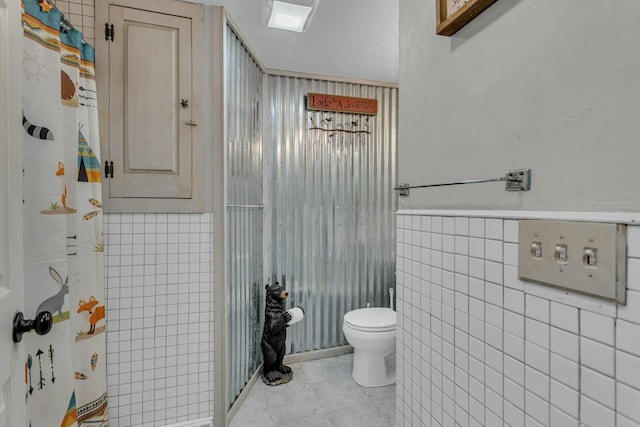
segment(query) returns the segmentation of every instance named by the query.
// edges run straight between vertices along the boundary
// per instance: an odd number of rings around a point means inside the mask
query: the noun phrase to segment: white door
[[[25,426],[24,346],[12,343],[12,324],[15,313],[24,309],[22,224],[20,214],[22,201],[21,178],[21,153],[22,149],[21,116],[21,94],[22,38],[19,0],[0,0],[0,427],[16,427]]]

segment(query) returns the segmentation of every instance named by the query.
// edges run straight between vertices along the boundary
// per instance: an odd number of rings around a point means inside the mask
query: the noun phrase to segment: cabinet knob
[[[185,99],[181,99],[180,105],[181,103],[182,108],[186,108],[185,109],[189,107],[189,100]]]

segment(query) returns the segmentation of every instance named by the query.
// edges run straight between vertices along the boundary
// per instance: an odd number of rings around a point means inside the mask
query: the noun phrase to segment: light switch
[[[626,224],[571,221],[519,220],[518,270],[520,279],[532,281],[622,303],[626,304]]]
[[[557,244],[555,247],[555,257],[557,262],[566,263],[568,258],[567,251],[567,245],[561,244]]]
[[[531,255],[536,258],[541,258],[542,256],[542,246],[541,242],[532,242],[531,245]]]
[[[597,249],[593,248],[584,248],[583,259],[585,265],[592,266],[596,266],[597,264]]]

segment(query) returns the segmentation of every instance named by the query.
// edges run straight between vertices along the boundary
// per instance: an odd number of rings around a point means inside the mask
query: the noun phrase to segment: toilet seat
[[[344,315],[344,324],[345,326],[357,331],[368,332],[384,332],[396,330],[396,312],[388,308],[380,307],[375,307],[373,308],[369,308],[357,309],[349,312]]]

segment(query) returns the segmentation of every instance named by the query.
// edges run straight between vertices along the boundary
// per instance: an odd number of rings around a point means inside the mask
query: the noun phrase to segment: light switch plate
[[[626,225],[620,224],[563,221],[519,220],[519,277],[523,280],[528,280],[563,288],[615,301],[622,304],[626,304]],[[537,242],[541,244],[541,257],[536,257],[532,252],[532,244]],[[596,265],[589,265],[589,258],[596,254]]]

